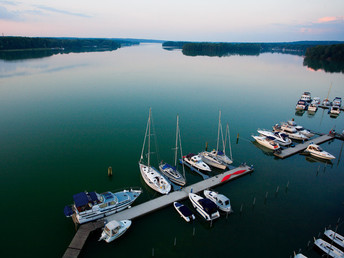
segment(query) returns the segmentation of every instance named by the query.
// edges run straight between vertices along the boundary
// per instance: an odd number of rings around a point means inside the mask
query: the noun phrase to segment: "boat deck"
[[[191,188],[193,193],[197,193],[206,189],[211,188],[229,181],[241,176],[252,172],[253,168],[246,165],[242,165],[236,168],[231,169],[215,176],[201,181],[192,185],[185,187],[180,190],[151,200],[141,204],[106,217],[104,218],[108,221],[114,220],[133,219],[137,218],[160,209],[173,204],[173,202],[188,198]],[[101,221],[87,223],[80,226],[71,243],[68,247],[63,257],[77,257],[82,249],[91,231],[101,228],[104,224],[104,220],[99,220]]]
[[[281,152],[277,153],[278,152],[274,152],[274,155],[278,157],[283,159],[293,155],[302,151],[306,149],[311,142],[312,142],[315,144],[320,144],[327,141],[334,139],[334,137],[330,135],[323,135],[321,136],[316,138],[305,142],[301,144],[298,144],[294,147],[290,147],[286,149],[281,150]]]

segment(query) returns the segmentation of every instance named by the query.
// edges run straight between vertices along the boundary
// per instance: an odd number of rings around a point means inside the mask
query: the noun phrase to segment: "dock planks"
[[[321,136],[316,138],[303,143],[304,144],[298,144],[294,147],[290,147],[281,151],[280,153],[274,152],[274,155],[282,159],[286,158],[302,151],[306,149],[311,142],[312,142],[315,144],[320,144],[329,140],[334,139],[334,137],[330,135],[323,135]]]
[[[133,207],[114,214],[106,217],[107,221],[115,220],[134,219],[145,215],[170,205],[174,202],[188,198],[191,188],[193,193],[197,193],[209,188],[212,188],[216,186],[227,182],[236,178],[252,172],[253,168],[246,165],[242,165],[238,167],[212,177],[189,186],[185,187],[180,190],[151,200]],[[92,222],[81,225],[63,256],[65,258],[78,257],[89,235],[92,231],[102,227],[104,224],[103,220]]]

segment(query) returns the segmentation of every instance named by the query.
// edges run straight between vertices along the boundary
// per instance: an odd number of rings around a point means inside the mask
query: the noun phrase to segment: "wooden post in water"
[[[236,143],[238,144],[239,138],[239,132],[237,135],[237,139]]]
[[[112,166],[108,167],[108,176],[112,176],[112,167],[110,167]]]
[[[207,151],[208,147],[208,142],[206,142],[205,151]]]

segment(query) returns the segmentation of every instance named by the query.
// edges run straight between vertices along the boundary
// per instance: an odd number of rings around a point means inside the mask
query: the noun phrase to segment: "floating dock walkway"
[[[243,175],[253,172],[253,166],[241,165],[241,166],[227,171],[189,186],[182,188],[178,191],[172,192],[170,194],[159,197],[125,210],[106,217],[105,217],[108,221],[115,220],[134,219],[173,204],[173,202],[188,198],[191,188],[193,193],[197,193],[209,188],[212,188],[216,186],[227,182]],[[63,257],[66,258],[73,257],[77,257],[80,253],[90,233],[95,230],[104,226],[104,220],[102,220],[81,225],[75,235],[72,241],[68,247]]]
[[[281,150],[281,152],[274,152],[274,155],[278,157],[283,159],[293,155],[302,151],[306,149],[310,143],[319,144],[330,140],[335,138],[331,135],[323,135],[321,136],[316,138],[303,143],[304,144],[298,144],[294,147],[290,147],[286,149]]]

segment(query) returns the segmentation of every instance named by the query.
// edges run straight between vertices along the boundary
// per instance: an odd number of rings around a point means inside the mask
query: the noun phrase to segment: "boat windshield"
[[[111,236],[111,233],[109,232],[111,232],[109,228],[107,226],[106,228],[105,226],[104,231],[108,236]]]

